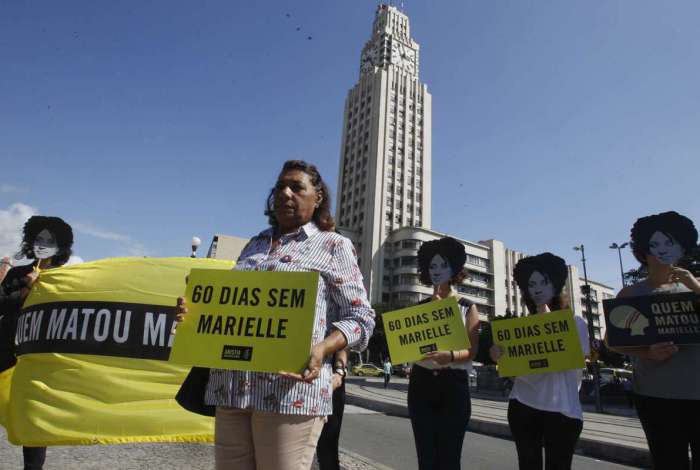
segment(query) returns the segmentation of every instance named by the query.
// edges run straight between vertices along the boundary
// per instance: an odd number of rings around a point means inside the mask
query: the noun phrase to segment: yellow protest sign
[[[193,269],[190,275],[186,293],[188,312],[184,321],[179,325],[170,358],[171,362],[214,368],[269,372],[301,372],[307,363],[310,351],[315,313],[318,273],[304,272],[261,272],[201,270]]]
[[[443,350],[456,350],[469,348],[470,344],[458,304],[454,298],[449,298],[391,312],[384,313],[382,317],[390,356],[393,363],[413,362],[419,360],[429,352]]]
[[[42,271],[23,307],[17,322],[16,335],[18,362],[14,368],[0,373],[0,425],[4,425],[11,443],[32,446],[114,444],[141,442],[213,442],[214,420],[188,412],[177,404],[174,398],[189,371],[188,367],[168,362],[171,328],[175,320],[175,299],[184,293],[186,277],[192,268],[230,271],[234,262],[197,258],[149,258],[138,257],[100,260]]]
[[[491,325],[494,344],[498,345],[502,350],[502,355],[498,362],[499,376],[519,376],[582,368],[586,366],[573,313],[569,310],[558,311],[527,316],[522,318],[494,321]]]

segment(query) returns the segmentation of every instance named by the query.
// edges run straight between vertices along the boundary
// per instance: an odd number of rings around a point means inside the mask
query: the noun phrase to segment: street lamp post
[[[587,319],[589,338],[589,346],[591,353],[591,357],[593,358],[595,334],[594,335],[593,317],[590,294],[590,286],[588,282],[587,273],[585,254],[585,246],[583,244],[574,247],[574,250],[582,252],[582,262],[584,271],[585,293],[585,297],[587,313]],[[596,360],[592,361],[594,380],[594,389],[596,410],[599,414],[603,412],[600,394],[600,377],[597,357]]]
[[[192,252],[190,256],[192,258],[197,258],[196,253],[198,248],[201,244],[201,239],[195,236],[192,239],[191,244]]]
[[[617,249],[619,258],[619,260],[621,275],[622,287],[624,288],[626,285],[624,277],[624,273],[621,256],[621,250],[628,246],[629,244],[630,243],[626,242],[620,245],[614,242],[610,245],[609,249]]]

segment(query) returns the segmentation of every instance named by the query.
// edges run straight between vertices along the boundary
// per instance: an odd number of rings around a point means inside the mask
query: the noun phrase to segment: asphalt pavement
[[[130,444],[124,445],[90,446],[65,446],[49,448],[45,470],[102,470],[106,469],[123,470],[209,470],[214,469],[213,446],[201,444]],[[344,418],[341,436],[341,466],[343,470],[412,470],[418,468],[410,423],[406,418],[391,416],[358,407],[348,406]],[[517,468],[515,447],[512,441],[469,432],[465,439],[462,458],[463,468],[496,470]],[[0,470],[21,470],[22,455],[21,448],[8,444],[4,430],[0,427]],[[615,464],[575,455],[573,469],[618,470],[636,468]]]

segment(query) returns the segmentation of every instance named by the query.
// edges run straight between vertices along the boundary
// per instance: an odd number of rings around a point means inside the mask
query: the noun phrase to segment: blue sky
[[[75,252],[85,260],[127,255],[186,256],[191,235],[199,235],[207,247],[214,232],[248,237],[264,228],[263,202],[283,160],[300,157],[316,163],[335,193],[344,97],[358,79],[360,50],[368,38],[377,1],[346,1],[190,2],[174,1],[129,2],[83,1],[41,3],[0,0],[0,250],[9,250],[18,220],[33,212],[61,216],[76,227]],[[640,216],[673,208],[700,223],[696,192],[700,163],[700,34],[697,28],[700,4],[689,0],[661,3],[654,1],[410,1],[405,1],[414,38],[421,46],[421,79],[433,94],[433,229],[472,240],[498,238],[512,248],[531,253],[552,251],[578,264],[572,245],[585,243],[591,278],[619,287],[619,261],[609,242],[627,240],[631,224]],[[628,253],[623,260],[628,269],[635,263]]]

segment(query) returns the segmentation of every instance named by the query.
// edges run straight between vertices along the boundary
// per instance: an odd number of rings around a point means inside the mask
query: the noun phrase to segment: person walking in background
[[[634,366],[633,387],[635,406],[649,445],[654,468],[658,470],[675,469],[700,469],[700,374],[697,369],[700,362],[700,345],[678,345],[671,343],[658,343],[650,346],[629,348],[617,348],[618,352],[632,356]],[[632,297],[671,293],[692,292],[700,295],[700,281],[685,266],[686,261],[698,251],[698,233],[692,221],[683,215],[671,211],[641,218],[636,221],[631,230],[631,244],[634,256],[648,271],[648,278],[622,289],[616,297]],[[692,453],[692,468],[688,456],[689,446]]]
[[[345,379],[347,375],[347,350],[342,350],[335,353],[333,363],[332,387],[333,391],[332,399],[333,413],[327,419],[320,436],[317,446],[316,452],[320,470],[340,470],[339,457],[339,438],[342,424],[345,402]]]
[[[10,369],[17,361],[15,354],[15,337],[17,321],[23,304],[33,283],[38,279],[41,271],[58,267],[64,265],[70,257],[73,243],[73,234],[71,226],[58,217],[31,216],[24,225],[22,243],[18,256],[34,259],[33,263],[12,268],[5,275],[0,287],[0,372]],[[24,470],[42,470],[46,457],[46,447],[23,447]],[[0,268],[6,268],[6,259],[3,259],[3,264]]]
[[[443,350],[428,353],[412,367],[410,376],[407,403],[412,426],[420,470],[459,470],[464,437],[471,414],[471,405],[468,372],[471,368],[471,362],[478,350],[479,315],[476,306],[461,298],[457,303],[471,344],[469,349],[447,351]],[[457,296],[453,286],[459,284],[464,279],[465,245],[450,237],[424,242],[418,252],[419,277],[422,283],[433,286],[433,295],[420,303]]]
[[[392,370],[392,366],[390,361],[387,357],[384,362],[383,366],[384,380],[384,388],[387,389],[390,382]]]
[[[319,272],[317,296],[311,355],[305,370],[301,374],[289,373],[281,374],[211,369],[204,396],[206,406],[215,406],[215,461],[217,470],[253,470],[257,469],[302,470],[309,469],[326,416],[331,414],[332,360],[335,353],[349,347],[361,350],[365,349],[375,327],[374,312],[369,304],[353,246],[350,240],[335,232],[335,223],[330,212],[330,195],[327,187],[315,166],[301,160],[290,160],[285,163],[266,201],[266,212],[271,226],[251,239],[242,252],[234,269],[240,271]],[[183,321],[187,311],[184,298],[179,298],[176,307],[178,321]]]
[[[570,470],[575,447],[583,427],[583,417],[579,394],[582,378],[580,369],[514,377],[508,408],[508,421],[516,446],[520,470]],[[550,253],[544,253],[521,259],[514,268],[514,278],[523,296],[530,314],[545,315],[549,312],[569,308],[569,300],[562,292],[569,273],[563,259]],[[580,342],[584,355],[589,355],[589,344],[586,322],[576,315],[575,320]],[[491,357],[496,363],[502,354],[502,348],[495,343],[490,350]],[[542,453],[544,447],[544,468]]]

